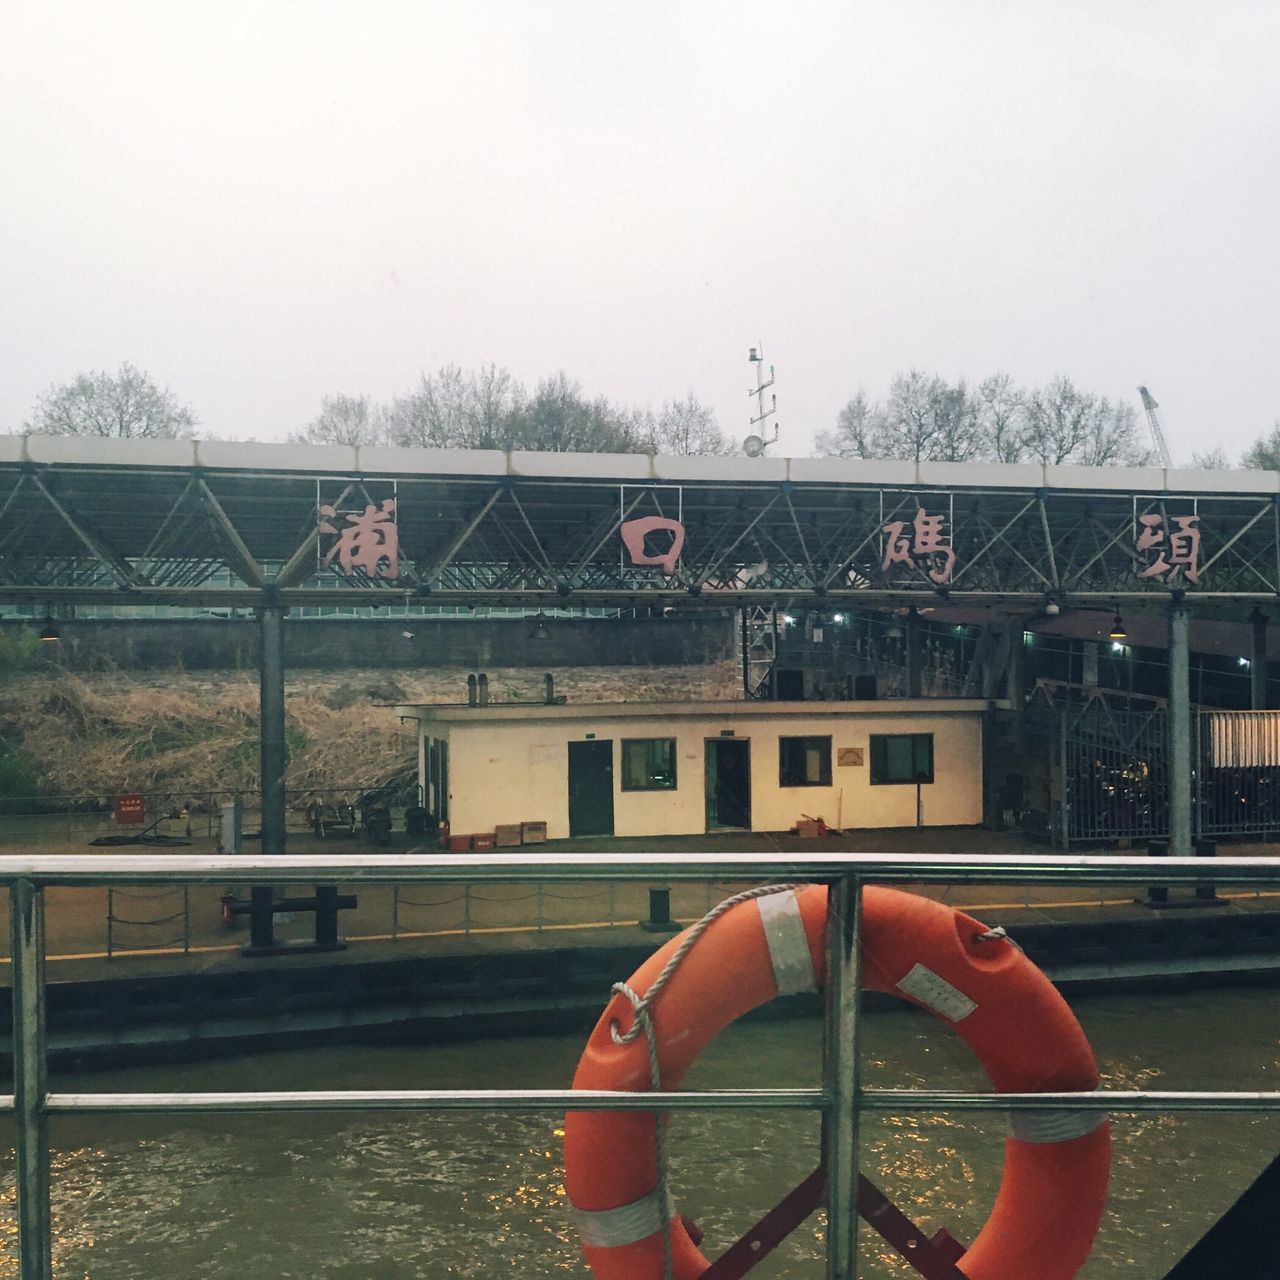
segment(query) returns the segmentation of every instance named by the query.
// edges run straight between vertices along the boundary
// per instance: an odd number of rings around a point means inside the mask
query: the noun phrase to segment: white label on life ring
[[[795,892],[788,890],[755,899],[763,927],[779,995],[787,995],[816,990],[811,952]]]
[[[978,1006],[975,1002],[943,978],[918,962],[896,985],[899,990],[933,1011],[953,1022],[958,1022],[975,1010]]]

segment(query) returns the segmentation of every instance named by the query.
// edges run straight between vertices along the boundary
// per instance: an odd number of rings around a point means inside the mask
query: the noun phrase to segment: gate
[[[1040,682],[1027,708],[1028,764],[1033,756],[1049,760],[1047,796],[1040,787],[1041,803],[1023,812],[1021,826],[1030,834],[1045,836],[1062,847],[1127,840],[1136,843],[1169,837],[1167,711],[1163,701],[1115,692]]]

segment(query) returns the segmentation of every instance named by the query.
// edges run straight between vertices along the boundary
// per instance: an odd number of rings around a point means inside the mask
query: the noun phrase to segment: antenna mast
[[[765,391],[772,386],[776,380],[774,366],[770,364],[767,381],[764,376],[763,343],[749,349],[749,362],[755,365],[757,384],[754,389],[748,389],[748,396],[756,398],[756,416],[749,418],[749,425],[753,428],[759,426],[760,434],[750,434],[744,442],[743,450],[750,457],[760,456],[767,447],[778,440],[778,424],[774,421],[772,438],[768,434],[770,419],[777,413],[777,398],[774,392],[767,408],[765,402]]]
[[[1138,388],[1148,420],[1152,437],[1157,455],[1162,465],[1167,468],[1172,467],[1171,454],[1157,414],[1158,404],[1151,395],[1147,387],[1143,385]]]

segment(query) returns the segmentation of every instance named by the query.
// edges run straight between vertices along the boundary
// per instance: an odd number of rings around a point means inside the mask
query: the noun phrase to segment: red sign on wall
[[[115,819],[118,825],[140,824],[144,821],[145,813],[145,799],[143,793],[131,793],[117,796],[115,800]]]

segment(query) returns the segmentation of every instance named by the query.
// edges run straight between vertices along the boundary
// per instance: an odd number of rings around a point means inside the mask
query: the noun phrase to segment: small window
[[[676,788],[676,741],[669,738],[622,740],[622,791],[670,790]]]
[[[831,761],[832,739],[828,736],[809,736],[805,737],[779,737],[779,785],[784,787],[801,786],[831,786]]]
[[[870,781],[872,785],[930,783],[934,782],[933,734],[876,735],[870,736]]]

